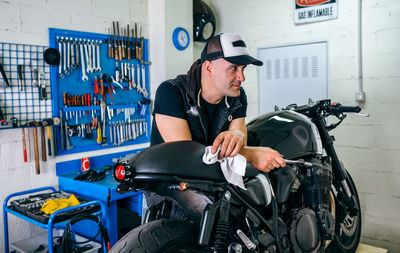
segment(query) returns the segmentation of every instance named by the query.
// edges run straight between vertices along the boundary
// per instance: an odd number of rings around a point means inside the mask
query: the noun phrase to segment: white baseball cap
[[[264,63],[257,59],[250,56],[247,48],[245,42],[241,39],[240,35],[229,33],[222,33],[210,39],[206,44],[201,54],[201,62],[215,60],[221,58],[225,59],[227,61],[240,66],[243,65],[253,64],[261,67]]]

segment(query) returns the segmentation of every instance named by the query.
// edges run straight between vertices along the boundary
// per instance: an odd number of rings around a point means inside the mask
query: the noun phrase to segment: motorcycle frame
[[[245,208],[249,209],[259,220],[263,227],[264,227],[275,237],[278,248],[280,248],[283,253],[279,240],[278,229],[278,206],[275,197],[273,197],[270,205],[272,208],[272,217],[269,219],[264,218],[259,209],[256,205],[250,203],[237,187],[233,186],[226,182],[217,182],[182,178],[175,176],[148,174],[135,174],[131,182],[135,185],[140,187],[134,190],[146,190],[146,188],[141,188],[139,184],[152,185],[159,185],[159,183],[164,183],[169,184],[169,189],[178,189],[177,185],[182,182],[186,182],[188,186],[186,190],[192,190],[201,193],[208,197],[212,202],[211,206],[205,207],[212,210],[213,214],[210,215],[203,211],[202,218],[199,228],[198,244],[204,246],[209,245],[209,240],[213,232],[213,227],[218,220],[227,220],[231,214],[230,205],[232,202],[239,203]],[[155,192],[151,185],[149,191]],[[150,221],[146,218],[145,217],[144,223]],[[146,213],[146,217],[150,215]]]

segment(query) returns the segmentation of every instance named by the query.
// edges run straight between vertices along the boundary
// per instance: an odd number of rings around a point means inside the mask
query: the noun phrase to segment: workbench
[[[60,190],[73,193],[91,200],[98,200],[105,204],[106,209],[105,214],[106,223],[110,239],[111,247],[118,241],[118,226],[117,211],[118,203],[123,201],[124,206],[137,213],[140,218],[142,215],[142,209],[143,197],[142,192],[133,192],[121,194],[116,192],[116,189],[119,183],[112,178],[112,170],[106,172],[105,178],[96,182],[90,182],[73,180],[75,177],[81,173],[81,159],[57,163],[56,168]],[[134,150],[125,152],[94,157],[90,157],[90,167],[98,171],[102,170],[105,165],[114,165],[113,159],[136,153],[141,150]]]

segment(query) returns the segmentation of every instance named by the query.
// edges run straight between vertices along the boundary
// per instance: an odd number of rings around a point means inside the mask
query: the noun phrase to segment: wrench
[[[142,64],[142,92],[145,98],[149,95],[148,94],[146,87],[146,79],[145,70],[145,66],[146,65]]]
[[[90,53],[92,57],[91,60],[92,71],[95,72],[97,71],[96,64],[96,56],[95,43],[93,39],[90,44]]]
[[[137,84],[136,88],[138,93],[142,93],[141,83],[140,81],[141,77],[141,73],[140,64],[138,64],[136,65],[137,71]]]
[[[67,57],[66,61],[67,59],[67,68],[68,74],[72,71],[70,61],[70,44],[69,40],[70,40],[67,36],[66,38],[65,41],[66,39],[67,50],[67,54],[66,59]]]
[[[135,76],[135,67],[133,63],[131,66],[131,75],[132,85],[133,87],[131,88],[136,88],[136,84],[134,76]]]
[[[113,123],[113,129],[114,143],[113,141],[114,146],[117,146],[117,142],[116,129],[116,125],[114,121]]]
[[[97,67],[96,69],[99,73],[102,69],[100,65],[100,47],[99,49],[101,42],[102,41],[96,41],[96,45],[97,59]]]
[[[67,75],[69,74],[66,68],[66,44],[64,38],[65,37],[61,37],[61,40],[63,44],[63,64],[64,74]]]
[[[75,39],[74,44],[75,44],[76,52],[75,63],[77,68],[79,65],[80,59],[80,55],[78,51],[78,48],[76,47],[79,47],[78,39]]]
[[[84,38],[83,44],[85,52],[86,64],[87,65],[86,69],[87,73],[92,73],[93,71],[91,65],[91,54],[89,49],[88,51],[88,43],[90,42],[86,42],[86,41]]]
[[[71,40],[70,44],[71,42],[71,68],[72,70],[76,69],[75,51],[75,40],[71,38],[70,40]]]
[[[59,51],[61,55],[60,55],[61,58],[59,66],[59,76],[62,80],[64,78],[64,74],[62,73],[62,69],[63,65],[62,67],[63,58],[64,58],[63,54],[61,54],[62,50],[62,46],[61,42],[62,42],[60,38],[58,37],[57,36],[58,47],[58,51]]]
[[[81,59],[82,76],[82,81],[88,81],[88,75],[87,77],[85,67],[84,60],[83,47],[81,39],[79,39],[79,44]]]

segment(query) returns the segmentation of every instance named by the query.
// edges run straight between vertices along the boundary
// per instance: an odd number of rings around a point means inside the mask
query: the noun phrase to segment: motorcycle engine
[[[325,240],[329,240],[333,238],[335,226],[333,215],[329,212],[330,204],[330,195],[332,179],[332,171],[329,164],[316,167],[306,168],[299,171],[299,179],[301,184],[299,191],[301,194],[303,204],[301,208],[294,209],[290,226],[290,240],[293,246],[295,252],[320,252],[323,248]]]

